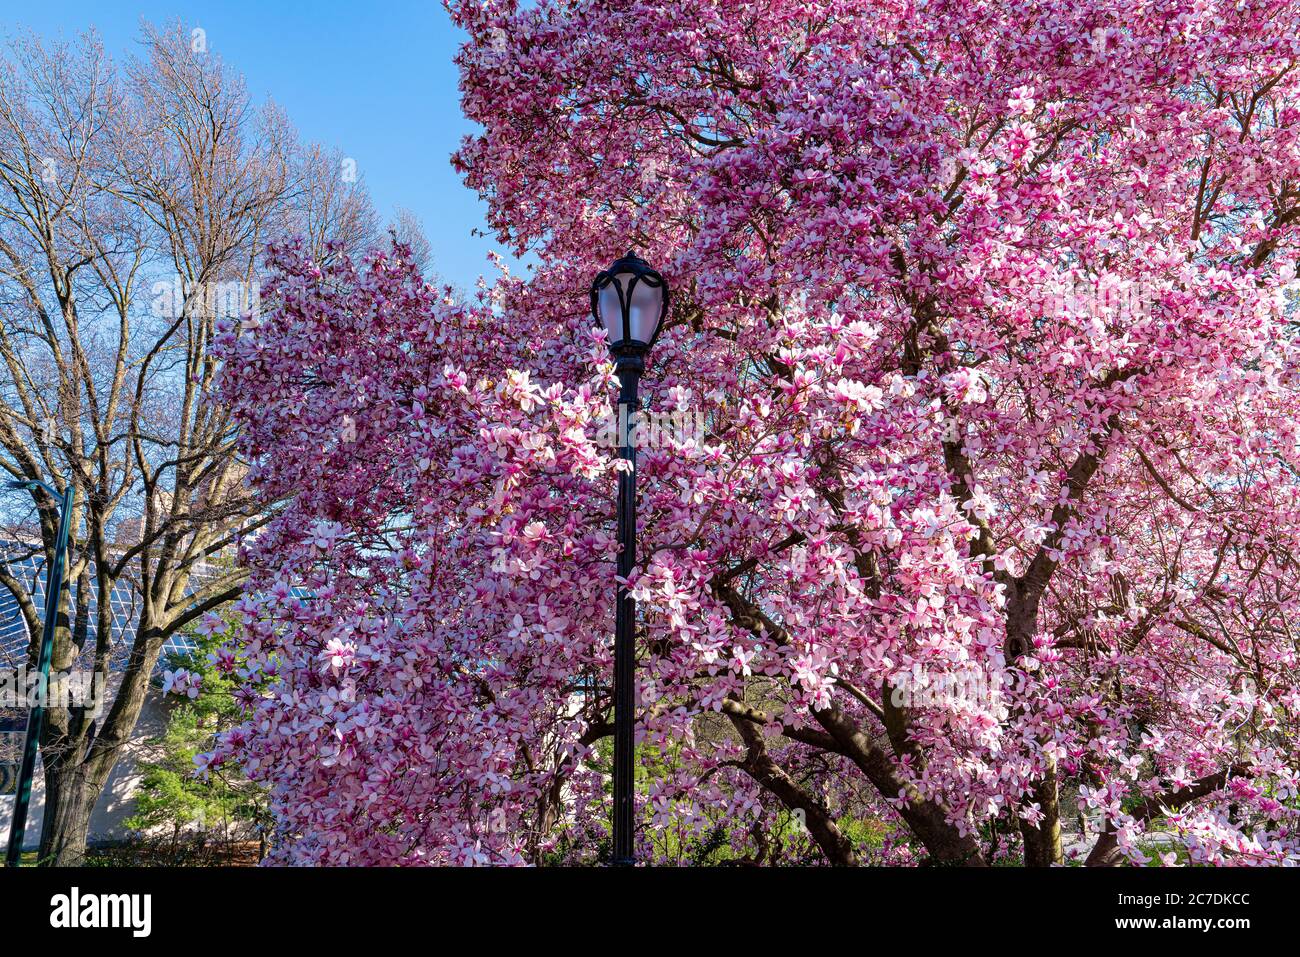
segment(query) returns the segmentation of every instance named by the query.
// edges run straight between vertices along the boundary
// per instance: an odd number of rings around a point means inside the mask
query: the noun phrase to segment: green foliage
[[[265,831],[270,819],[265,794],[231,768],[214,769],[205,779],[194,776],[194,757],[210,748],[215,735],[239,723],[242,711],[232,695],[237,686],[233,678],[222,674],[208,658],[222,644],[221,636],[207,636],[191,630],[186,634],[196,644],[193,652],[169,655],[166,666],[170,670],[184,669],[201,678],[199,694],[193,698],[169,696],[172,704],[164,733],[150,742],[160,749],[158,759],[142,763],[142,784],[137,792],[137,813],[125,823],[133,830],[152,834],[175,855],[192,858],[194,846],[202,848],[234,842]]]
[[[836,823],[844,834],[856,847],[870,851],[878,852],[882,850],[888,837],[896,831],[896,827],[876,817],[845,817],[838,818]]]

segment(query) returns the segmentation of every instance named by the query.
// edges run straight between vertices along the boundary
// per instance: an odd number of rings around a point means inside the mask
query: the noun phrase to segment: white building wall
[[[157,748],[148,744],[149,739],[160,736],[166,728],[167,714],[162,694],[152,687],[147,693],[134,735],[126,745],[92,813],[88,841],[91,845],[123,839],[131,836],[123,822],[135,813],[135,794],[142,777],[140,766],[141,760],[156,759]],[[36,850],[39,844],[45,800],[44,774],[38,758],[24,838],[24,850]],[[13,794],[0,795],[0,834],[7,840],[15,799]]]

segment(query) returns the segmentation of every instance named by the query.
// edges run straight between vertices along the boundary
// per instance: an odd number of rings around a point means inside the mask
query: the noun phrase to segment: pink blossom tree
[[[484,128],[454,158],[507,246],[538,261],[529,280],[504,275],[466,304],[428,287],[402,247],[363,262],[314,263],[297,247],[276,250],[275,318],[225,334],[226,383],[262,493],[295,504],[247,549],[254,580],[224,664],[244,676],[248,720],[206,759],[237,762],[275,789],[280,861],[336,864],[595,860],[606,837],[616,459],[600,439],[615,380],[584,295],[592,274],[631,243],[671,280],[675,305],[644,382],[651,410],[700,414],[702,436],[667,436],[640,452],[639,663],[640,856],[669,862],[697,853],[760,861],[1063,863],[1062,824],[1085,814],[1086,862],[1265,864],[1296,860],[1300,499],[1296,330],[1289,299],[1300,232],[1300,12],[1290,0],[1246,0],[1243,4],[914,0],[489,2],[450,5],[470,39],[460,56],[464,112]],[[1153,852],[1143,835],[1156,826],[1172,837]]]

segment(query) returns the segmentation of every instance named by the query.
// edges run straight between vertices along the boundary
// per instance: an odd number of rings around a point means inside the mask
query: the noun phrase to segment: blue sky
[[[380,215],[388,222],[398,205],[411,209],[422,221],[431,243],[436,271],[445,279],[469,290],[479,274],[494,275],[485,253],[500,248],[492,238],[474,237],[470,231],[484,226],[485,207],[450,168],[449,157],[463,136],[475,127],[460,114],[454,56],[461,37],[438,0],[393,0],[372,4],[328,0],[312,3],[278,0],[218,2],[178,0],[51,0],[12,6],[2,27],[7,37],[16,29],[29,29],[42,36],[72,39],[93,25],[113,55],[135,50],[141,17],[159,24],[179,19],[206,32],[208,47],[245,75],[250,94],[259,100],[270,95],[285,108],[304,139],[318,141],[355,159]]]

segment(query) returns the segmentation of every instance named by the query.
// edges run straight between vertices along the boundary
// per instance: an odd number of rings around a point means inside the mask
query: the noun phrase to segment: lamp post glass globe
[[[610,350],[616,355],[642,355],[655,342],[668,308],[668,287],[663,278],[645,261],[630,251],[596,276],[591,292],[593,317],[597,326],[606,329]]]

